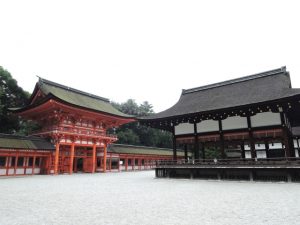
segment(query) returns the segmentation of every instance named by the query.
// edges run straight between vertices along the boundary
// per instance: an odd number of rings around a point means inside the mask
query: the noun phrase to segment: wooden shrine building
[[[300,113],[300,89],[292,88],[289,72],[283,67],[277,69],[214,84],[183,90],[179,101],[172,107],[162,112],[139,119],[141,123],[149,126],[171,131],[173,135],[173,164],[169,168],[178,168],[177,155],[177,148],[180,144],[187,151],[191,151],[193,155],[193,163],[197,163],[200,167],[206,164],[214,164],[209,168],[218,167],[222,161],[223,165],[229,163],[235,166],[243,166],[244,162],[256,164],[257,161],[262,165],[273,160],[280,164],[289,161],[296,163],[299,157]],[[209,159],[206,154],[213,149],[216,153],[213,159]],[[186,165],[180,165],[184,168],[191,161],[186,161]],[[293,168],[298,168],[297,172],[300,177],[298,165]]]
[[[107,149],[113,142],[117,141],[116,135],[107,133],[110,128],[112,130],[123,124],[135,121],[134,117],[125,114],[119,111],[112,106],[108,99],[97,96],[55,83],[51,81],[40,78],[37,83],[28,103],[25,107],[12,110],[18,115],[25,119],[37,122],[40,128],[29,137],[24,137],[0,134],[0,175],[48,174],[52,174],[67,173],[71,174],[79,171],[92,173],[97,172],[104,172],[114,170],[122,170],[121,163],[125,167],[124,170],[135,169],[142,169],[152,168],[157,160],[162,160],[171,159],[172,155],[170,151],[164,153],[158,149],[154,150],[144,151],[142,147],[136,148],[134,152],[122,151],[113,151],[113,149],[118,149],[118,147],[110,147],[111,151]]]

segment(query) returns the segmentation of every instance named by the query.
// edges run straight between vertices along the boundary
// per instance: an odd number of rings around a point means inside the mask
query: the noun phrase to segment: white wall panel
[[[0,169],[0,175],[6,175],[6,169]]]
[[[247,118],[245,117],[236,116],[232,117],[229,117],[223,120],[222,121],[222,129],[225,130],[238,129],[245,128],[249,127],[247,125]]]
[[[197,132],[199,133],[215,131],[219,131],[219,126],[218,121],[212,120],[206,120],[204,121],[199,122],[201,123],[197,123]]]
[[[276,143],[273,143],[273,146],[270,142],[269,146],[269,149],[282,149],[283,147],[282,143],[278,143],[280,142]]]
[[[264,112],[266,113],[260,113],[253,116],[251,116],[251,123],[252,127],[258,127],[267,126],[276,125],[280,125],[281,123],[280,113]]]
[[[23,174],[24,174],[24,169],[16,169],[16,174],[20,174],[18,175]]]
[[[186,123],[180,123],[182,124],[177,124],[179,125],[175,126],[175,135],[190,134],[194,133],[194,124]]]

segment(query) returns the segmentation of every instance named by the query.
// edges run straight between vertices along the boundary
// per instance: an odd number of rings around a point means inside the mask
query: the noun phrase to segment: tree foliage
[[[9,108],[12,108],[24,106],[30,95],[20,87],[18,85],[16,80],[12,78],[11,74],[0,66],[0,126],[0,133],[13,133],[17,132],[21,128],[21,124],[18,117],[12,114],[9,110]]]
[[[116,132],[118,136],[118,143],[123,144],[142,145],[147,146],[164,147],[168,147],[168,148],[172,146],[172,138],[169,132],[156,129],[141,125],[137,121],[132,123],[126,124],[116,129]],[[146,116],[154,113],[152,105],[146,101],[139,105],[133,99],[129,99],[124,103],[112,103],[113,106],[122,112],[131,115],[138,117]]]

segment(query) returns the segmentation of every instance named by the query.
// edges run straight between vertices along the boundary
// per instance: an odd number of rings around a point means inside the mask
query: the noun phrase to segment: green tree
[[[20,121],[18,117],[10,112],[9,108],[21,107],[25,105],[29,97],[29,93],[25,91],[20,87],[18,85],[16,80],[12,78],[11,74],[0,66],[0,133],[13,133],[17,132],[20,128]]]
[[[128,144],[149,146],[162,147],[167,147],[167,148],[172,146],[172,141],[171,134],[168,132],[140,125],[137,121],[133,123],[125,124],[117,129],[116,132],[119,138],[118,143],[123,144]],[[133,99],[129,99],[124,103],[112,103],[113,106],[122,112],[131,115],[138,117],[146,116],[154,113],[153,107],[150,103],[146,101],[139,105]]]

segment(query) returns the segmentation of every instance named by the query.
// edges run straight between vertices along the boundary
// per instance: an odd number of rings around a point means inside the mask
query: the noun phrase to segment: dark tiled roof
[[[31,137],[12,135],[4,134],[0,134],[0,149],[19,149],[38,150],[55,150],[54,145],[50,142],[44,139],[39,137],[35,137],[31,136]]]
[[[162,112],[148,116],[149,117],[139,118],[142,120],[151,120],[174,117],[182,115],[212,111],[260,103],[276,100],[297,95],[300,95],[300,89],[292,89],[289,73],[287,72],[285,67],[253,75],[205,86],[184,90],[183,90],[179,101],[172,107]]]
[[[117,116],[129,118],[134,117],[123,113],[114,108],[110,103],[108,99],[91,94],[72,88],[50,81],[45,79],[39,78],[38,86],[40,89],[46,96],[50,94],[70,104],[102,112]]]
[[[116,153],[123,154],[138,154],[155,155],[173,156],[173,151],[172,149],[164,148],[151,147],[143,146],[125,145],[121,144],[111,144],[109,148],[109,151]],[[179,150],[177,150],[177,155],[180,156],[184,156],[184,152]]]

